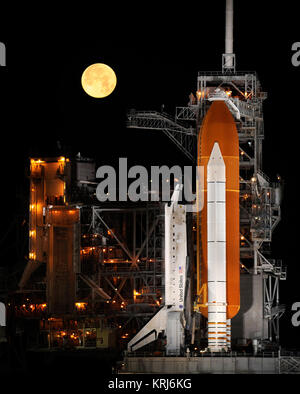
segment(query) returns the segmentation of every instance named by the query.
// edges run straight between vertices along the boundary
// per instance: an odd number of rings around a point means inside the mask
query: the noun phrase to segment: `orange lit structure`
[[[80,232],[80,220],[78,208],[58,207],[48,208],[47,218],[47,222],[49,226],[48,241],[47,281],[47,296],[48,312],[56,314],[65,313],[73,313],[76,297],[76,273],[80,271],[80,240],[79,236]]]
[[[47,249],[47,245],[45,242],[44,231],[46,211],[46,205],[64,205],[66,201],[66,179],[70,166],[69,160],[63,157],[53,159],[31,159],[30,164],[30,196],[29,219],[29,260],[40,262],[46,262]]]
[[[29,260],[20,283],[21,288],[33,271],[42,263],[47,263],[47,313],[72,313],[74,309],[76,282],[76,272],[80,270],[80,220],[79,209],[68,205],[66,194],[67,187],[71,174],[71,164],[68,158],[62,157],[30,160],[30,198],[29,221]]]
[[[100,220],[96,209],[93,205],[98,203],[94,197],[95,183],[95,161],[78,155],[70,160],[65,157],[44,158],[34,158],[30,159],[29,243],[28,260],[19,283],[20,291],[14,311],[21,318],[40,318],[43,346],[48,340],[48,347],[64,346],[67,344],[82,347],[95,346],[100,347],[117,346],[116,342],[112,343],[115,327],[122,327],[131,316],[143,314],[143,321],[157,309],[161,295],[161,281],[155,275],[161,271],[161,250],[159,246],[161,222],[160,208],[156,206],[139,208],[138,215],[131,210],[123,209],[113,214],[106,210]],[[155,218],[157,222],[154,228],[148,226],[142,240],[142,249],[138,250],[138,244],[134,244],[137,234],[141,232],[148,219],[151,223]],[[136,275],[131,282],[133,267],[138,264],[143,276]],[[83,327],[84,335],[79,335],[77,324]],[[42,326],[44,321],[49,321],[49,328]],[[98,317],[93,322],[89,321],[96,313]],[[145,272],[149,284],[145,287]],[[91,332],[95,334],[93,340],[89,336]],[[55,327],[60,320],[61,328]],[[153,238],[157,244],[153,248]],[[128,251],[133,249],[133,255]]]

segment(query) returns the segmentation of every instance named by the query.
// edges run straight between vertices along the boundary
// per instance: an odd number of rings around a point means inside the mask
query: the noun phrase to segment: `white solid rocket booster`
[[[207,167],[207,241],[208,291],[208,348],[212,351],[220,351],[226,348],[226,325],[227,321],[226,316],[226,186],[225,165],[219,145],[216,141],[211,152]]]

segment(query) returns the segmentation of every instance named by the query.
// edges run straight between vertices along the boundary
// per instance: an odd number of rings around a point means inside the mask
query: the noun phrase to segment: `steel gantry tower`
[[[281,179],[271,182],[262,170],[262,146],[264,137],[263,104],[268,95],[262,89],[256,72],[237,72],[234,65],[229,69],[224,66],[224,59],[222,72],[199,72],[197,79],[197,90],[195,94],[191,93],[189,103],[186,107],[176,107],[176,112],[173,120],[168,114],[150,111],[131,111],[127,117],[127,127],[132,128],[157,130],[164,132],[192,163],[196,163],[196,148],[197,136],[206,113],[211,104],[210,100],[212,96],[218,94],[227,96],[226,102],[235,119],[239,137],[240,165],[240,262],[242,291],[241,300],[243,304],[243,297],[250,297],[250,285],[254,310],[244,311],[242,319],[248,321],[249,332],[241,333],[239,329],[237,335],[252,339],[278,341],[279,335],[279,318],[285,309],[279,303],[279,280],[286,280],[286,271],[279,260],[268,259],[265,255],[265,247],[272,241],[272,234],[281,217],[280,205],[281,201]],[[254,313],[261,321],[260,327],[256,326],[251,328],[251,317]],[[254,289],[258,290],[258,298],[254,300]],[[253,279],[247,282],[246,276]]]
[[[232,334],[239,340],[245,341],[249,339],[254,343],[262,343],[266,340],[272,342],[278,343],[279,337],[279,319],[285,308],[279,304],[279,280],[286,280],[286,271],[280,261],[268,259],[266,255],[266,246],[272,241],[272,233],[281,219],[281,180],[272,183],[262,170],[262,145],[264,137],[263,104],[268,95],[263,91],[256,72],[249,71],[241,72],[236,71],[236,59],[233,48],[233,0],[226,0],[225,21],[225,52],[222,56],[222,72],[199,72],[197,79],[197,89],[195,94],[190,93],[188,106],[176,108],[175,118],[171,119],[165,113],[141,112],[131,112],[128,116],[128,123],[126,127],[162,130],[192,162],[196,162],[197,154],[196,149],[197,137],[204,119],[212,100],[224,100],[235,119],[239,138],[240,212],[240,251],[241,307],[238,315],[233,321]]]

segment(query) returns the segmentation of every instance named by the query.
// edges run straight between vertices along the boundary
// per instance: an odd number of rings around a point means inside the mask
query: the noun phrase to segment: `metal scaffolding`
[[[262,89],[256,73],[251,71],[237,72],[223,67],[223,72],[198,72],[196,95],[191,92],[188,106],[176,108],[175,118],[171,120],[166,114],[148,111],[131,111],[127,117],[127,127],[131,128],[159,130],[163,131],[192,162],[196,161],[197,136],[204,118],[210,105],[209,96],[218,89],[227,93],[230,102],[228,107],[234,116],[239,112],[239,116],[236,124],[238,132],[240,149],[240,234],[241,240],[240,249],[241,273],[246,273],[254,275],[262,275],[264,298],[263,304],[264,318],[268,323],[268,338],[277,342],[279,338],[279,319],[285,308],[279,304],[279,280],[286,280],[286,269],[282,265],[281,261],[267,259],[264,254],[265,246],[271,242],[273,232],[281,218],[281,180],[272,183],[262,171],[262,145],[264,137],[263,104],[268,95]]]
[[[143,205],[127,207],[97,206],[86,206],[82,211],[82,217],[87,216],[90,221],[86,232],[83,236],[86,240],[86,247],[82,247],[82,254],[86,251],[87,258],[91,250],[97,269],[85,273],[92,295],[95,285],[109,297],[105,300],[108,308],[106,312],[107,316],[126,327],[130,321],[137,323],[138,327],[142,326],[145,322],[158,308],[162,302],[164,285],[162,276],[164,254],[163,256],[164,219],[161,203],[147,203]],[[85,259],[83,255],[81,276],[85,271]]]
[[[146,129],[151,130],[158,130],[163,131],[182,152],[191,160],[195,160],[195,139],[196,135],[194,127],[186,127],[173,119],[167,114],[163,112],[160,113],[152,111],[138,111],[132,110],[127,116],[127,127],[130,128]]]

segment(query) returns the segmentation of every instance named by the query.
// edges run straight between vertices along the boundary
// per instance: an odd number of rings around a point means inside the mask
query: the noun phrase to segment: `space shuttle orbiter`
[[[162,332],[166,338],[166,355],[179,355],[184,346],[184,310],[186,287],[186,274],[187,248],[186,225],[186,209],[184,205],[178,203],[182,185],[177,185],[171,199],[170,204],[165,204],[165,303],[142,329],[132,338],[128,344],[128,352],[135,351],[157,339]]]

